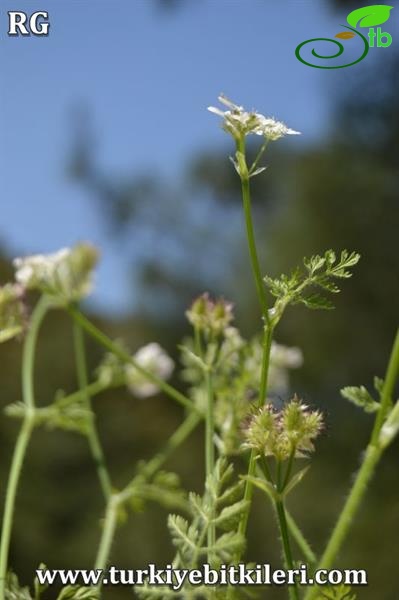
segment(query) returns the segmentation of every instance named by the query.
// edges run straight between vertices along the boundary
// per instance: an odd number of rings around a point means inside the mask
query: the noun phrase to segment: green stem
[[[381,405],[376,418],[371,441],[374,446],[378,445],[378,438],[386,416],[392,404],[394,389],[398,378],[399,370],[399,328],[395,337],[395,338],[388,365],[381,397]]]
[[[268,326],[265,330],[264,335],[263,346],[262,367],[260,389],[257,406],[260,408],[265,402],[267,391],[269,367],[270,363],[270,356],[273,331],[272,327]],[[257,453],[255,449],[251,450],[247,475],[250,477],[254,476],[256,468],[256,459]],[[248,508],[244,513],[239,525],[239,533],[245,536],[250,512],[250,504],[248,504]],[[244,493],[244,500],[250,503],[253,495],[253,484],[247,478]],[[237,562],[239,562],[241,555],[237,555]]]
[[[253,163],[250,168],[249,173],[250,175],[253,174],[256,169],[258,164],[264,153],[270,141],[267,137],[264,142],[260,148]]]
[[[89,445],[96,468],[98,476],[106,503],[112,494],[112,483],[107,468],[104,455],[96,427],[94,419],[90,419],[87,434]],[[74,322],[74,341],[76,365],[77,375],[81,396],[87,409],[91,412],[92,410],[90,396],[87,392],[88,384],[88,379],[84,338],[83,330],[79,323]]]
[[[278,491],[281,492],[283,488],[282,487],[281,477],[282,469],[282,465],[280,460],[277,460],[276,463],[276,486]]]
[[[134,478],[123,490],[118,493],[112,493],[108,500],[102,535],[95,563],[95,568],[101,569],[105,569],[107,565],[116,529],[118,511],[119,507],[129,500],[134,492],[133,488]],[[173,452],[178,447],[186,440],[201,420],[201,417],[195,413],[191,413],[172,435],[165,446],[164,450],[157,455],[148,463],[144,469],[137,477],[141,477],[143,474],[148,477],[153,476],[163,465]]]
[[[31,317],[30,326],[26,338],[23,351],[22,364],[22,386],[23,400],[27,407],[32,409],[35,407],[34,392],[34,380],[33,373],[37,340],[40,327],[47,312],[51,305],[51,301],[46,296],[42,296],[37,303]]]
[[[159,387],[163,392],[186,408],[199,412],[197,408],[190,399],[157,376],[141,366],[132,357],[109,338],[93,324],[77,309],[73,306],[69,306],[68,311],[76,322],[80,324],[85,331],[99,343],[125,363],[130,363],[143,375],[150,381]]]
[[[259,459],[259,466],[262,473],[265,477],[267,481],[273,484],[273,480],[272,477],[267,460],[267,459],[263,454]]]
[[[25,455],[35,423],[34,374],[35,350],[40,326],[50,305],[46,297],[42,296],[35,308],[31,318],[30,327],[25,340],[22,361],[22,386],[23,400],[27,408],[14,451],[7,487],[4,510],[0,547],[0,600],[5,600],[5,583],[8,565],[8,558],[17,491]]]
[[[342,512],[334,529],[326,549],[321,558],[318,567],[327,569],[331,568],[342,546],[342,544],[347,535],[351,525],[365,493],[370,480],[374,474],[375,468],[381,456],[381,450],[371,445],[369,445],[366,451],[364,460],[353,485]]]
[[[286,509],[286,519],[289,532],[294,540],[301,551],[304,557],[309,564],[313,566],[317,563],[317,558],[311,547],[309,543],[300,529],[294,519]]]
[[[202,345],[201,334],[200,330],[198,326],[194,326],[194,333],[195,351],[201,360],[203,360],[203,354]]]
[[[7,486],[1,537],[0,562],[0,599],[4,600],[5,596],[5,581],[7,572],[9,548],[12,528],[16,496],[21,472],[26,451],[34,425],[34,418],[26,416],[22,424],[18,437],[15,448]]]
[[[282,500],[277,500],[275,503],[276,511],[280,530],[282,541],[284,556],[286,569],[293,569],[294,565],[292,555],[289,538],[287,521],[286,516],[284,504]],[[299,600],[298,590],[296,584],[288,588],[289,595],[290,599],[295,600]]]
[[[257,251],[252,217],[250,184],[249,175],[246,163],[245,154],[245,138],[241,137],[237,142],[237,151],[242,155],[243,159],[241,162],[241,183],[244,215],[245,217],[247,240],[251,264],[256,289],[264,325],[261,378],[258,401],[258,407],[262,406],[266,399],[271,348],[273,333],[273,326],[269,316],[268,305],[265,288],[262,277]],[[248,501],[248,509],[244,512],[239,525],[238,531],[245,537],[250,511],[250,506],[253,494],[253,484],[248,478],[245,485],[244,500]],[[247,476],[253,477],[256,469],[256,452],[252,450],[250,456]],[[242,554],[238,554],[235,558],[239,562]]]
[[[241,182],[243,205],[246,227],[247,239],[251,263],[257,294],[262,314],[265,324],[269,323],[268,305],[264,283],[262,278],[256,245],[251,209],[250,181],[248,171],[241,174]],[[245,161],[245,139],[243,136],[237,143],[237,149],[243,156]]]
[[[139,472],[139,476],[143,475],[148,478],[153,476],[157,472],[176,449],[185,441],[198,425],[202,418],[196,413],[191,413],[176,430],[171,436],[165,445],[164,449],[153,457],[145,466],[143,470]],[[126,487],[124,491],[120,492],[119,496],[125,501],[129,496],[127,490],[134,482],[135,476],[130,483]]]
[[[289,532],[303,554],[309,564],[313,565],[317,562],[317,558],[301,530],[291,515],[285,510],[286,519]],[[258,459],[258,467],[259,473],[263,475],[266,479],[268,481],[273,484],[273,480],[270,471],[266,458],[263,456]]]
[[[214,473],[215,459],[214,436],[214,397],[212,377],[212,374],[209,369],[206,373],[207,401],[206,421],[205,426],[205,451],[206,473],[206,480]],[[216,539],[215,526],[212,519],[209,526],[207,539],[208,549],[208,563],[212,564],[212,550],[215,544]]]
[[[80,389],[79,390],[61,398],[57,402],[59,406],[67,406],[75,403],[81,399],[83,395],[90,398],[103,392],[111,387],[117,387],[123,383],[123,382],[113,384],[105,383],[99,380],[98,380]]]
[[[295,446],[291,451],[289,458],[285,476],[283,482],[282,486],[282,490],[284,490],[288,483],[290,479],[291,474],[296,450]]]
[[[382,393],[381,406],[376,418],[371,440],[366,450],[363,462],[355,479],[354,483],[325,550],[317,567],[319,569],[329,569],[333,564],[349,532],[351,526],[365,494],[369,483],[373,476],[377,465],[383,453],[383,449],[379,444],[378,437],[391,402],[394,390],[399,374],[399,331],[396,336],[392,351],[390,356]],[[305,600],[311,600],[317,596],[318,590],[314,587],[305,595]]]
[[[97,555],[95,562],[95,569],[100,569],[105,570],[107,566],[116,529],[118,516],[118,511],[120,504],[119,494],[112,494],[109,498],[103,526],[103,530]],[[99,590],[102,586],[102,582],[98,586]]]

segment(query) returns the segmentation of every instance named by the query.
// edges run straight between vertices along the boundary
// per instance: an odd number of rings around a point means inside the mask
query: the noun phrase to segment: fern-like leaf
[[[233,476],[233,469],[224,458],[216,462],[214,471],[206,480],[205,492],[203,496],[193,493],[188,496],[192,515],[191,523],[179,515],[169,515],[168,525],[172,540],[177,552],[173,564],[183,569],[193,569],[200,568],[207,561],[207,557],[211,555],[216,567],[220,564],[230,564],[235,554],[244,550],[245,539],[236,529],[241,516],[247,507],[247,502],[242,500],[243,482],[232,482]],[[147,600],[157,600],[166,599],[171,597],[176,598],[209,600],[217,598],[221,600],[226,598],[229,590],[229,599],[234,591],[224,586],[216,592],[212,587],[202,586],[191,587],[186,580],[181,591],[176,592],[165,586],[152,587],[148,585],[136,586],[136,591],[140,598]],[[212,523],[216,530],[216,539],[211,548],[207,546],[208,532]]]
[[[282,312],[288,305],[301,303],[312,309],[330,309],[334,307],[331,301],[314,290],[320,290],[334,294],[341,291],[335,280],[351,278],[351,268],[357,264],[360,258],[359,253],[343,250],[338,259],[334,251],[328,249],[323,256],[317,255],[303,259],[304,271],[297,267],[289,276],[284,274],[274,279],[266,276],[264,280],[272,295],[278,299],[275,306],[276,314],[280,317]]]

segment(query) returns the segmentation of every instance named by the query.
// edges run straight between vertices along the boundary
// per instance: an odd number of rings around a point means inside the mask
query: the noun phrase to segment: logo
[[[8,36],[29,36],[32,34],[36,36],[48,36],[49,32],[50,24],[48,20],[48,12],[44,11],[38,11],[33,13],[29,16],[27,13],[19,11],[9,11],[8,14],[9,21]]]
[[[392,43],[392,37],[389,33],[382,31],[380,25],[384,24],[389,19],[392,6],[382,5],[373,5],[357,9],[353,11],[348,15],[347,20],[348,25],[342,25],[347,31],[338,32],[334,37],[339,39],[323,38],[314,38],[303,42],[298,45],[295,51],[295,55],[299,61],[308,66],[321,69],[333,69],[344,68],[355,65],[364,59],[367,55],[371,47],[384,48],[389,47]],[[317,59],[324,60],[329,60],[337,58],[344,54],[345,50],[344,44],[340,40],[351,40],[354,38],[360,39],[360,57],[346,64],[337,65],[319,64],[315,64],[304,58],[304,48],[317,42],[327,42],[335,45],[336,52],[329,55],[319,54],[312,46],[311,55]],[[359,28],[364,30],[362,33]],[[367,28],[368,32],[363,29]]]

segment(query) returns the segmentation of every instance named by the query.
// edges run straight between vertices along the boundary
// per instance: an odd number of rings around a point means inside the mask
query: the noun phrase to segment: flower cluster
[[[92,284],[92,272],[98,260],[98,252],[91,244],[82,243],[70,248],[64,248],[52,254],[44,255],[35,255],[14,259],[14,265],[16,269],[15,277],[17,282],[26,289],[37,290],[50,295],[66,303],[79,300],[91,292]]]
[[[149,374],[159,379],[166,380],[171,376],[174,368],[174,362],[158,343],[149,343],[138,350],[132,357],[132,363],[122,363],[115,355],[110,353],[106,354],[97,371],[98,378],[105,386],[118,385],[125,383],[130,391],[136,396],[142,398],[148,397],[154,395],[159,392],[159,386],[144,373],[140,369],[144,370]]]
[[[324,421],[320,412],[311,410],[296,397],[284,406],[281,411],[277,411],[271,404],[264,405],[252,418],[245,431],[245,441],[242,447],[254,449],[261,455],[274,457],[279,461],[288,460],[291,456],[300,457],[305,457],[314,450],[313,440],[319,435]]]
[[[23,290],[20,285],[8,283],[0,288],[0,343],[19,335],[23,331],[26,324],[26,319],[25,308],[22,300],[23,296]]]
[[[247,111],[241,106],[235,104],[223,95],[219,95],[218,99],[228,109],[223,111],[218,108],[210,106],[208,110],[223,118],[223,129],[232,135],[236,141],[249,134],[255,134],[261,136],[271,141],[275,141],[286,135],[297,135],[301,133],[289,128],[282,122],[270,117],[267,117],[255,111]]]
[[[196,299],[186,313],[187,318],[194,328],[212,337],[221,335],[226,330],[233,319],[233,305],[224,299],[212,300],[206,292]]]

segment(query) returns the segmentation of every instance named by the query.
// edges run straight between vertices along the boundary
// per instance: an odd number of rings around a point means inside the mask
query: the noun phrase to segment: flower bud
[[[196,328],[207,335],[218,336],[227,330],[233,318],[233,305],[229,302],[221,298],[215,301],[210,299],[209,294],[203,294],[194,301],[190,309],[186,311],[186,315],[190,323]]]

